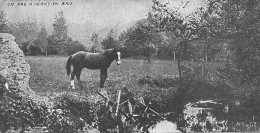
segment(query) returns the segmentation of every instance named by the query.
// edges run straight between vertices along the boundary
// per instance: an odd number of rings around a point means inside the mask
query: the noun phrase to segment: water
[[[177,130],[177,126],[176,124],[166,120],[165,120],[163,121],[162,121],[158,123],[153,127],[152,126],[149,130],[150,133],[181,133],[181,131]]]

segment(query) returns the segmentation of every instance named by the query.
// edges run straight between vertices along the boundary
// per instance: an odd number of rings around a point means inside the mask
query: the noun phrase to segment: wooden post
[[[126,93],[128,98],[129,98],[129,100],[132,104],[136,104],[143,107],[148,107],[147,110],[152,111],[150,112],[157,116],[162,118],[162,116],[158,113],[152,109],[150,108],[146,105],[144,104],[146,103],[143,103],[134,98],[132,93],[125,87],[123,88],[125,92]]]
[[[120,123],[120,119],[119,121],[120,117],[118,117],[118,111],[120,103],[121,91],[122,90],[118,90],[118,96],[116,108],[116,111],[115,115],[117,120],[117,132],[120,133],[120,127],[121,129]]]
[[[120,103],[121,91],[122,90],[118,90],[118,96],[116,108],[116,112],[115,116],[117,117],[119,107]]]
[[[130,101],[129,99],[128,101],[129,113],[132,117],[133,113],[133,111],[131,102]]]
[[[173,54],[174,52],[174,62],[176,60],[176,56],[174,51]]]
[[[113,106],[115,104],[113,102],[108,99],[108,106]],[[126,114],[120,109],[118,109],[121,114],[123,114],[126,118],[130,118],[126,115],[128,114]],[[105,99],[108,98],[99,92],[96,93],[98,94],[103,98]]]

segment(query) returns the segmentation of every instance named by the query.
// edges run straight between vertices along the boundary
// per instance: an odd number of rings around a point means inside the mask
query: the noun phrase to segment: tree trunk
[[[184,58],[184,54],[186,53],[187,45],[188,42],[185,40],[179,43],[179,48],[180,54],[178,59],[178,63],[179,77],[181,83],[182,81],[182,74],[181,71],[182,73],[181,66],[181,62],[182,62]]]
[[[204,62],[207,62],[208,58],[207,54],[207,50],[205,48],[204,53]]]
[[[178,59],[178,66],[179,76],[180,82],[182,78],[181,69],[181,59]]]
[[[206,63],[208,59],[207,52],[206,50],[205,57],[205,61]]]
[[[207,47],[208,47],[204,42],[204,51],[203,49],[204,53],[204,61],[207,61],[207,57],[208,59],[207,54]]]
[[[150,57],[150,50],[149,46],[146,46],[146,55],[148,63],[150,63],[151,62]]]
[[[45,55],[48,56],[48,50],[46,46],[46,48]]]
[[[147,58],[148,64],[152,63],[151,62],[149,55]]]
[[[176,55],[174,51],[174,62],[176,59]]]

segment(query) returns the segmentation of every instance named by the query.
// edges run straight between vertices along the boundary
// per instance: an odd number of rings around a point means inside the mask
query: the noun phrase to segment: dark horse
[[[115,48],[113,49],[108,49],[101,53],[93,53],[80,51],[70,56],[67,61],[66,67],[67,71],[67,74],[69,77],[70,73],[71,73],[71,88],[74,89],[75,89],[74,79],[75,75],[76,75],[78,82],[78,83],[81,87],[81,85],[80,77],[82,69],[85,68],[93,70],[96,69],[100,69],[100,88],[103,88],[104,86],[105,81],[107,77],[107,70],[110,66],[113,60],[116,60],[118,65],[121,63],[120,58],[121,53],[116,49]],[[72,74],[71,71],[71,65],[73,65],[73,69]]]

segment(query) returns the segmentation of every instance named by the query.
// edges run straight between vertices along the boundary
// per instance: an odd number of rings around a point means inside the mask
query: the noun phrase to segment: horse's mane
[[[103,53],[105,54],[105,56],[109,57],[114,51],[116,49],[107,49],[102,52]]]

